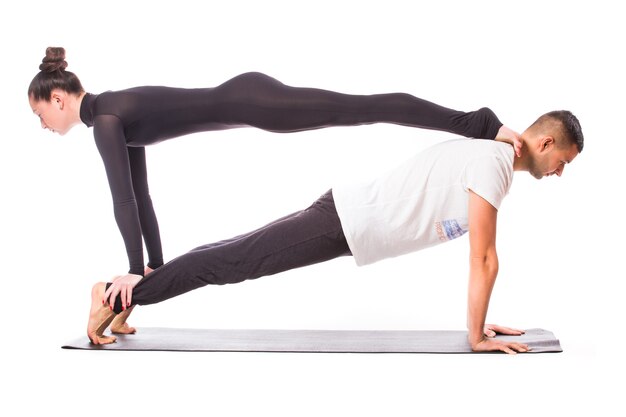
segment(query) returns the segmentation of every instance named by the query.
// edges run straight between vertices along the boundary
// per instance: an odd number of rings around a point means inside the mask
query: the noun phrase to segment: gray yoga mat
[[[109,345],[92,345],[86,335],[61,347],[68,349],[144,351],[225,351],[276,352],[341,352],[364,353],[472,353],[464,331],[354,330],[221,330],[165,328],[138,328],[135,335],[117,335],[117,342]],[[497,336],[498,339],[511,340],[527,344],[532,348],[532,353],[551,352],[562,352],[559,341],[551,332],[541,329],[528,329],[523,336]]]

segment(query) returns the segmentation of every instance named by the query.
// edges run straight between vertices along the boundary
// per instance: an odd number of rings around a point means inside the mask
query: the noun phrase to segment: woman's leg
[[[252,232],[229,240],[199,247],[169,262],[142,279],[133,290],[132,303],[142,305],[157,303],[209,284],[219,285],[239,282],[274,274],[288,270],[329,260],[341,256],[350,254],[334,204],[330,190],[308,208],[285,217]],[[122,311],[119,296],[115,306],[115,313]]]
[[[408,94],[400,93],[365,95],[349,95],[321,89],[290,87],[262,73],[244,73],[215,88],[214,93],[218,106],[226,117],[228,123],[246,125],[276,132],[293,132],[335,126],[348,126],[378,123],[389,123],[429,129],[442,130],[469,137],[494,138],[501,124],[493,112],[485,107],[474,112],[462,112],[446,108]]]

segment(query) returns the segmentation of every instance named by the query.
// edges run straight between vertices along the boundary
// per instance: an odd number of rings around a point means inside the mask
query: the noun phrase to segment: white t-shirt
[[[412,252],[459,237],[468,231],[468,212],[469,190],[473,191],[498,209],[512,183],[514,151],[511,145],[490,140],[470,139],[456,139],[435,145],[418,154],[387,174],[371,182],[358,185],[337,186],[333,188],[333,197],[346,239],[356,262],[360,266]]]

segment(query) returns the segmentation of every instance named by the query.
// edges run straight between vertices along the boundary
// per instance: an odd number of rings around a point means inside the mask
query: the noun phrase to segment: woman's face
[[[66,94],[61,94],[56,90],[52,93],[50,101],[41,100],[36,102],[31,96],[29,99],[29,103],[34,114],[38,116],[40,120],[42,128],[47,129],[54,133],[64,135],[69,131],[72,126],[70,119],[70,113],[65,105]]]

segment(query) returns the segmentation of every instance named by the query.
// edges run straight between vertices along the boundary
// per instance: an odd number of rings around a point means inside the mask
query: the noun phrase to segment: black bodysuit
[[[349,126],[376,123],[389,123],[445,131],[469,137],[494,139],[502,124],[488,107],[467,113],[449,109],[404,93],[368,95],[349,95],[318,89],[289,87],[261,73],[247,73],[238,76],[214,88],[188,89],[146,86],[95,95],[86,93],[81,104],[80,119],[89,127],[93,126],[95,141],[104,163],[113,199],[115,218],[125,243],[130,265],[130,273],[142,275],[144,267],[142,237],[145,242],[149,259],[148,266],[155,269],[164,264],[157,220],[149,194],[144,147],[168,139],[192,133],[241,127],[254,127],[275,132],[294,132],[333,126]]]

